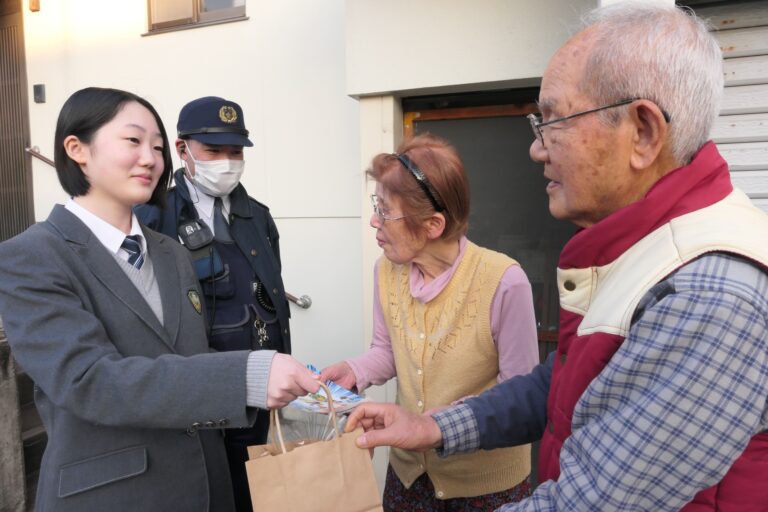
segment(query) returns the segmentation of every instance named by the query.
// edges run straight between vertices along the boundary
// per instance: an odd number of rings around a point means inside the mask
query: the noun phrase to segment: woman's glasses
[[[395,217],[390,216],[383,210],[378,197],[375,193],[370,196],[372,202],[373,210],[378,219],[380,224],[384,224],[385,221],[393,221],[400,220],[404,218],[409,217],[408,215],[399,216]]]

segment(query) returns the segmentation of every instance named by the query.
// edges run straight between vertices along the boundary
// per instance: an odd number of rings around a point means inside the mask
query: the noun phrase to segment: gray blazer
[[[196,298],[200,296],[199,285],[185,248],[165,236],[145,228],[144,233],[161,294],[165,325],[161,325],[142,295],[91,231],[75,216],[61,206],[56,206],[48,219],[0,245],[0,309],[14,357],[35,382],[35,401],[50,439],[42,461],[37,494],[37,511],[228,511],[234,509],[230,480],[220,427],[248,426],[256,416],[246,409],[245,384],[247,352],[209,353],[203,319]]]

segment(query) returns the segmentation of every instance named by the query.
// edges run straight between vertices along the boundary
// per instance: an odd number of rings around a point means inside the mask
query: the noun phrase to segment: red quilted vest
[[[689,165],[674,171],[660,180],[643,199],[618,211],[594,225],[577,233],[565,247],[560,258],[559,269],[585,269],[605,266],[615,261],[648,235],[672,220],[718,203],[733,191],[727,165],[719,154],[714,144],[709,141],[697,154]],[[594,330],[584,336],[577,333],[585,316],[561,308],[559,338],[547,406],[548,423],[541,443],[539,457],[539,481],[556,480],[560,474],[559,455],[564,441],[570,436],[574,409],[578,400],[592,381],[603,369],[624,340],[624,335]],[[683,509],[687,512],[720,511],[747,512],[768,511],[768,434],[762,433],[753,437],[745,451],[719,483],[698,493]],[[561,290],[572,290],[577,287],[572,281],[560,282]]]

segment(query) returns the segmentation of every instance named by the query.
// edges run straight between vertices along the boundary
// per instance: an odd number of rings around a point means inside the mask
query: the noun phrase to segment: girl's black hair
[[[64,146],[64,140],[72,134],[85,144],[90,144],[94,135],[101,127],[110,122],[127,103],[136,102],[148,109],[155,118],[163,140],[163,172],[147,204],[163,206],[172,171],[171,153],[166,132],[160,116],[148,101],[132,93],[118,89],[90,87],[74,92],[64,104],[59,114],[56,128],[54,144],[54,159],[58,178],[64,190],[72,197],[86,195],[91,187],[80,166],[68,156]]]

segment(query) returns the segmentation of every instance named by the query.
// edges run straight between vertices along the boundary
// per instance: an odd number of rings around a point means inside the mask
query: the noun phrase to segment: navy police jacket
[[[241,252],[263,284],[275,308],[282,338],[282,351],[290,353],[291,349],[289,323],[290,312],[281,275],[281,265],[279,247],[279,234],[268,207],[248,196],[244,187],[240,183],[230,195],[230,234]],[[134,208],[137,217],[143,224],[178,241],[178,225],[186,220],[194,219],[198,217],[183,175],[183,169],[178,169],[174,174],[175,186],[168,190],[165,209],[150,205],[141,205]]]

